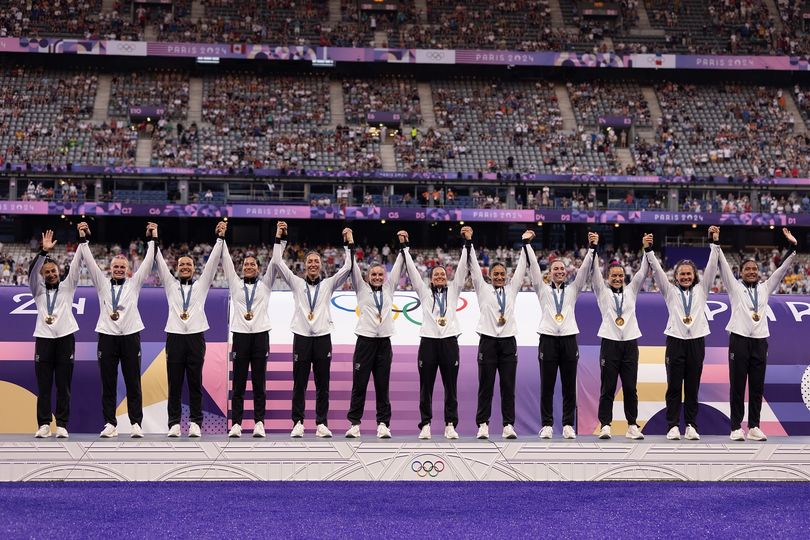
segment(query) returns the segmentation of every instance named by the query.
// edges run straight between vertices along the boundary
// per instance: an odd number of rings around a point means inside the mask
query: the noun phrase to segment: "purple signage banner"
[[[598,116],[598,125],[601,126],[623,128],[632,126],[633,122],[632,117],[622,116],[615,116],[608,115],[604,116]]]
[[[0,38],[0,52],[25,53],[101,55],[111,56],[210,57],[228,59],[291,61],[330,60],[336,62],[365,62],[431,64],[458,64],[578,67],[582,68],[675,69],[764,70],[775,71],[809,71],[810,66],[806,57],[774,56],[732,56],[653,54],[580,53],[576,52],[479,50],[399,49],[379,49],[352,47],[326,47],[236,43],[148,42],[70,39],[54,37],[36,38],[24,37],[20,38]]]
[[[810,214],[775,214],[761,213],[717,214],[698,212],[678,212],[631,210],[585,211],[574,210],[539,209],[430,208],[415,206],[391,207],[367,206],[357,207],[294,205],[250,204],[217,205],[207,204],[174,204],[156,205],[120,203],[20,202],[0,201],[0,212],[11,215],[31,215],[171,217],[286,219],[365,220],[435,221],[456,222],[460,221],[481,222],[615,223],[640,224],[770,226],[810,226]]]
[[[401,113],[398,111],[371,111],[367,113],[367,122],[370,124],[399,124],[401,120]]]
[[[165,114],[165,108],[161,106],[143,105],[145,106],[133,106],[129,108],[129,117],[145,117],[162,118]]]

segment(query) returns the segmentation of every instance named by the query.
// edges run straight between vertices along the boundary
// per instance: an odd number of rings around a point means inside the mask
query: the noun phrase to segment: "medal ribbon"
[[[614,302],[617,314],[617,317],[622,317],[623,309],[623,303],[624,299],[623,297],[623,293],[618,293],[618,294],[614,292],[613,295]]]
[[[188,312],[188,310],[191,298],[193,286],[193,282],[189,285],[188,293],[187,297],[181,284],[180,288],[181,295],[183,302],[183,312]]]
[[[243,283],[243,287],[245,296],[246,310],[247,312],[251,312],[255,296],[258,283],[254,283],[252,290],[249,295],[248,291],[248,287],[246,283]]]
[[[500,311],[502,316],[505,314],[506,300],[505,291],[503,287],[495,288],[495,292]]]
[[[434,299],[437,304],[438,302],[439,310],[439,317],[445,317],[446,313],[446,301],[447,289],[438,293],[438,296],[434,290]]]
[[[111,281],[111,292],[112,306],[113,312],[117,312],[120,300],[121,295],[123,290],[123,285],[119,286],[118,294],[116,296],[115,289],[115,285]]]
[[[754,294],[752,296],[750,287],[746,287],[746,291],[752,303],[754,313],[758,311],[758,287],[753,287]]]
[[[310,292],[310,288],[309,284],[306,284],[306,289],[307,297],[310,309],[310,313],[314,313],[314,309],[318,299],[320,284],[321,286],[321,281],[315,286],[314,299]]]
[[[683,290],[679,288],[680,293],[682,298],[682,302],[686,318],[691,316],[691,312],[693,297],[693,293],[690,292],[689,296],[689,300],[687,304],[686,296]]]
[[[45,293],[46,291],[46,302],[47,312],[48,316],[52,316],[55,308],[56,302],[58,295],[58,286],[54,291],[52,299],[48,292],[50,290],[46,288]]]
[[[381,318],[381,313],[383,306],[383,293],[382,288],[378,291],[372,289],[372,293],[375,305],[378,311],[378,314]]]
[[[555,304],[557,314],[561,314],[563,309],[564,300],[565,294],[565,288],[559,289],[552,287],[552,293]],[[558,298],[557,291],[559,290],[561,294],[560,294]]]

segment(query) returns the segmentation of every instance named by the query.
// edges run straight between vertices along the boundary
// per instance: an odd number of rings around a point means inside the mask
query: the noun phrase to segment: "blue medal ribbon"
[[[310,292],[310,288],[309,284],[306,284],[306,290],[310,311],[310,315],[314,314],[314,308],[317,303],[321,281],[315,286],[314,299]]]
[[[185,293],[182,285],[180,285],[180,290],[183,301],[183,312],[187,312],[188,310],[191,298],[193,286],[193,282],[189,285],[188,295],[187,297]]]
[[[383,293],[382,288],[378,291],[372,289],[372,293],[375,305],[378,312],[378,316],[381,320],[381,314],[383,306]],[[379,292],[379,297],[378,295]]]
[[[53,316],[53,312],[55,308],[56,302],[58,295],[58,287],[54,289],[53,298],[48,294],[49,289],[45,288],[46,296],[46,302],[47,312],[48,316]]]
[[[246,312],[252,312],[252,307],[254,300],[256,292],[257,287],[257,283],[254,283],[252,290],[250,294],[248,292],[248,288],[246,283],[243,283],[244,295],[245,293]]]
[[[754,295],[751,294],[751,287],[745,287],[746,291],[752,303],[754,313],[758,311],[758,290],[756,286],[753,287]]]
[[[686,296],[683,290],[679,288],[680,294],[681,294],[684,311],[686,317],[691,317],[691,312],[693,297],[693,293],[690,293],[688,302],[687,304]]]
[[[552,287],[552,294],[555,304],[556,314],[561,314],[563,309],[564,300],[565,294],[565,289],[563,288],[559,289]],[[558,300],[557,290],[559,290],[561,293]]]
[[[446,299],[447,289],[438,293],[438,296],[434,290],[434,298],[435,302],[439,305],[439,316],[443,318],[446,314]]]
[[[116,295],[114,287],[115,287],[115,284],[111,282],[111,296],[112,306],[113,312],[117,312],[120,300],[121,295],[123,290],[123,285],[119,286],[118,294]]]
[[[502,317],[505,313],[506,301],[505,291],[503,287],[496,287],[495,290],[496,297],[499,307],[501,315]]]
[[[614,302],[617,314],[617,317],[621,318],[623,311],[623,293],[618,293],[613,292]]]

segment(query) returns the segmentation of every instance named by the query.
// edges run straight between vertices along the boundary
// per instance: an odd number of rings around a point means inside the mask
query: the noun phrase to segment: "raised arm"
[[[631,291],[635,294],[639,293],[649,272],[650,266],[646,256],[641,256],[641,263],[640,267],[631,280],[629,287]],[[652,234],[645,234],[642,241],[644,250],[645,249],[652,246],[654,238]]]
[[[518,262],[511,279],[509,286],[513,294],[517,294],[522,289],[524,277],[525,277],[527,266],[527,259],[525,250],[521,249],[521,253],[519,257]]]
[[[718,251],[717,256],[719,264],[719,268],[721,279],[726,290],[729,291],[734,287],[737,281],[734,276],[731,268],[719,245],[713,243],[709,248],[713,251]]]
[[[283,258],[283,254],[286,248],[286,243],[283,239],[286,234],[287,226],[285,222],[281,221],[277,222],[276,240],[273,249],[273,253],[271,263],[282,279],[288,286],[292,286],[295,276],[289,268]]]
[[[326,281],[331,281],[331,287],[332,291],[336,290],[341,287],[344,282],[348,279],[352,272],[353,267],[355,267],[354,260],[354,254],[353,249],[354,243],[352,230],[349,228],[344,228],[342,232],[344,244],[344,265],[330,278]]]
[[[453,281],[453,285],[459,292],[463,290],[469,270],[468,256],[467,258],[464,248],[462,250],[461,255],[455,270]]]
[[[217,267],[221,259],[224,243],[224,239],[221,237],[216,240],[214,247],[209,255],[200,278],[200,285],[206,288],[210,287],[216,274]]]
[[[421,298],[425,298],[431,295],[429,288],[425,284],[419,271],[415,265],[409,251],[409,247],[405,246],[402,251],[407,271],[412,285],[417,294]]]
[[[768,291],[772,294],[777,290],[780,284],[791,267],[797,253],[797,241],[787,228],[783,228],[783,233],[788,241],[792,246],[790,254],[783,260],[781,264],[771,275],[765,282]]]
[[[267,263],[265,271],[261,279],[267,288],[271,290],[275,281],[276,275],[276,268],[272,263],[272,259]]]
[[[222,256],[221,257],[224,275],[230,286],[239,280],[235,267],[226,242],[223,240]]]
[[[386,282],[386,285],[392,294],[396,290],[399,283],[404,262],[404,258],[401,253],[397,253],[394,264]]]
[[[595,257],[593,264],[593,270],[590,275],[590,279],[591,285],[593,290],[597,295],[606,289],[606,287],[602,273],[599,257]]]
[[[363,278],[361,270],[358,264],[352,264],[351,274],[352,282],[355,291],[359,292],[362,287],[368,287],[368,285]]]
[[[82,251],[77,249],[70,263],[68,273],[65,279],[68,286],[75,289],[78,285],[81,274],[81,263],[83,258]]]
[[[524,238],[524,242],[523,251],[527,256],[529,267],[529,274],[532,285],[537,293],[543,288],[548,286],[543,279],[542,272],[539,266],[539,262],[537,260],[536,254],[530,243],[529,243],[534,236],[533,230],[528,232],[532,235],[528,240]]]
[[[162,254],[161,250],[156,248],[156,253],[155,258],[157,265],[158,275],[162,284],[164,288],[170,285],[172,283],[177,281],[175,277],[169,268]]]
[[[79,245],[77,249],[77,253],[81,250],[83,259],[93,285],[97,288],[106,281],[106,277],[98,265],[90,250],[89,243],[87,240],[90,233],[88,223],[80,222],[77,227],[80,239]]]
[[[666,273],[661,266],[659,260],[651,249],[648,251],[645,250],[645,255],[653,271],[655,281],[658,285],[659,289],[665,297],[668,293],[669,289],[671,285],[668,280]]]
[[[593,268],[593,263],[596,256],[596,249],[598,245],[598,234],[590,232],[588,235],[589,246],[588,251],[580,267],[577,271],[573,284],[574,288],[578,291],[582,291],[585,287],[590,279]]]
[[[41,247],[41,251],[31,263],[29,270],[29,286],[34,296],[38,295],[43,283],[43,279],[41,274],[41,270],[49,253],[55,246],[57,241],[53,239],[53,230],[47,230],[42,234]]]
[[[473,232],[471,227],[466,226],[461,229],[462,236],[464,239],[464,245],[461,254],[461,259],[468,261],[469,271],[472,279],[473,287],[476,292],[480,291],[486,284],[477,257],[476,253],[472,244],[472,236]]]
[[[721,250],[715,249],[710,249],[710,255],[703,273],[701,284],[704,290],[707,294],[710,292],[716,276],[718,272],[718,261]]]
[[[139,289],[141,288],[150,274],[154,265],[156,252],[158,243],[158,228],[157,224],[151,222],[147,224],[147,230],[146,234],[147,240],[147,252],[138,269],[133,275],[132,279],[135,286]]]

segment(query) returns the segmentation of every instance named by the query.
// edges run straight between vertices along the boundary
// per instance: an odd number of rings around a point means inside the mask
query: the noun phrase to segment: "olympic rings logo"
[[[404,294],[394,294],[395,299],[398,297],[407,299],[407,302],[400,309],[395,302],[392,307],[394,314],[393,319],[396,320],[400,314],[407,320],[414,325],[421,326],[422,322],[413,318],[410,314],[421,306],[421,302],[417,297]],[[337,300],[349,297],[356,298],[356,294],[343,294],[335,296],[331,299],[331,304],[336,308],[346,312],[355,313],[359,318],[360,312],[358,305],[352,309],[340,304]],[[468,305],[468,301],[459,295],[459,306],[455,311],[459,312],[465,309]]]
[[[436,478],[445,468],[445,463],[441,460],[432,461],[428,460],[422,461],[416,460],[412,462],[411,467],[412,471],[422,478],[429,476]]]

